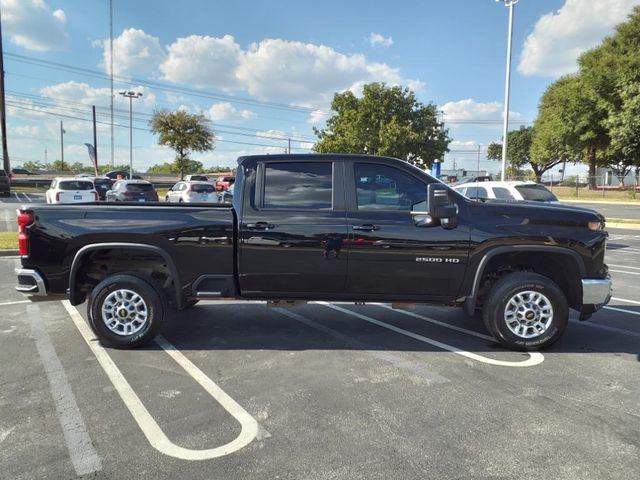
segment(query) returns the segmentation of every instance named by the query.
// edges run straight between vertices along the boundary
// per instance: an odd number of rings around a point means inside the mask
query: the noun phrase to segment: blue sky
[[[487,144],[500,139],[506,51],[507,8],[493,0],[405,1],[397,2],[326,0],[320,3],[301,0],[216,2],[201,0],[184,0],[180,2],[113,0],[115,90],[139,90],[144,96],[134,103],[134,167],[142,171],[154,164],[173,160],[172,151],[156,145],[156,138],[146,131],[149,115],[157,108],[182,108],[208,116],[218,139],[214,152],[193,156],[207,166],[234,165],[237,155],[285,151],[290,137],[293,152],[308,152],[314,141],[312,126],[323,127],[333,93],[350,89],[357,94],[365,82],[378,81],[412,87],[421,101],[439,105],[454,142],[445,160],[445,169],[454,165],[475,169],[478,147],[483,158]],[[60,158],[59,121],[65,124],[65,161],[89,163],[84,142],[91,142],[91,104],[97,107],[99,162],[110,163],[109,92],[108,68],[109,6],[108,0],[0,0],[4,40],[10,157],[14,166],[29,160],[43,160],[46,147],[49,161]],[[544,89],[560,75],[575,71],[578,54],[602,41],[640,0],[520,0],[515,8],[511,118],[511,128],[529,124],[536,117],[537,104]],[[128,163],[128,103],[116,97],[115,164]],[[482,160],[481,167],[497,172],[498,163]]]

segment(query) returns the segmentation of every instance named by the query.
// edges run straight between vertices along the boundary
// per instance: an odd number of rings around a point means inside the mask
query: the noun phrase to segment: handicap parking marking
[[[365,321],[414,339],[468,358],[487,364],[495,366],[513,367],[518,368],[535,366],[541,364],[545,358],[540,352],[524,352],[530,357],[526,360],[520,361],[506,361],[494,359],[463,350],[459,348],[415,333],[378,320],[368,316],[325,302],[314,302],[318,304],[358,318]],[[482,335],[473,331],[473,335]]]
[[[390,352],[382,351],[377,351],[373,346],[321,324],[298,313],[287,310],[283,308],[277,308],[279,313],[335,338],[349,346],[357,348],[370,355],[380,360],[386,361],[397,368],[405,371],[414,376],[424,379],[430,384],[438,384],[447,383],[451,380],[443,376],[428,370],[418,363],[407,360]]]
[[[108,353],[98,342],[84,319],[77,310],[68,300],[63,300],[62,303],[85,341],[96,357],[138,425],[151,445],[157,450],[164,454],[178,459],[194,461],[214,459],[236,452],[249,444],[257,437],[259,429],[258,423],[250,414],[169,342],[162,335],[156,339],[156,343],[220,404],[227,412],[237,420],[241,427],[241,432],[235,439],[224,445],[209,449],[190,449],[179,446],[170,441],[158,424],[149,412]]]

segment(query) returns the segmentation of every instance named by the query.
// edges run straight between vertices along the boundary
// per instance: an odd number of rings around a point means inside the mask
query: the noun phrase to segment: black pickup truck
[[[66,293],[74,306],[87,300],[89,323],[100,340],[120,348],[136,347],[153,339],[161,328],[167,308],[187,309],[202,299],[260,299],[283,304],[317,300],[407,304],[424,303],[464,307],[471,316],[478,309],[488,330],[505,346],[515,349],[540,349],[558,340],[567,326],[569,307],[578,311],[584,320],[609,301],[612,286],[604,260],[606,237],[603,217],[592,210],[549,204],[471,201],[409,163],[389,157],[335,155],[277,155],[240,157],[232,205],[135,203],[67,205],[25,205],[18,210],[19,245],[23,268],[16,269],[19,291],[38,296]]]

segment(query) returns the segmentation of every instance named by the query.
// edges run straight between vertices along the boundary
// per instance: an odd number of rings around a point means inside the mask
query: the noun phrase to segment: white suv
[[[57,177],[52,180],[50,187],[45,193],[46,203],[50,204],[69,203],[83,203],[96,202],[99,200],[99,196],[95,188],[94,184],[90,179],[86,179],[70,177]]]
[[[167,191],[165,198],[165,202],[176,202],[180,203],[184,202],[191,203],[201,202],[210,203],[217,203],[218,200],[214,185],[203,181],[179,181],[171,189]]]
[[[530,181],[507,181],[503,182],[499,181],[487,181],[483,182],[466,183],[452,187],[470,199],[480,200],[485,199],[498,199],[516,201],[558,202],[557,197],[543,185]]]

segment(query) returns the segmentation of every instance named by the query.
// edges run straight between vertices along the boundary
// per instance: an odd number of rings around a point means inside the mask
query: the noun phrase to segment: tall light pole
[[[501,179],[503,182],[506,178],[506,165],[507,143],[509,112],[510,87],[511,67],[511,58],[513,22],[514,12],[514,7],[518,0],[495,0],[498,2],[503,2],[509,10],[508,37],[507,50],[506,73],[505,90],[504,111],[502,160],[501,175]]]
[[[130,121],[130,151],[129,170],[130,170],[129,174],[129,178],[132,179],[133,177],[133,173],[132,150],[133,152],[132,143],[132,99],[142,97],[143,94],[139,92],[127,91],[122,91],[118,93],[124,97],[129,98],[130,108],[130,113],[129,117]]]
[[[63,173],[64,171],[64,137],[63,137],[66,132],[63,127],[63,122],[61,119],[60,124],[60,137],[61,157],[61,169]]]

